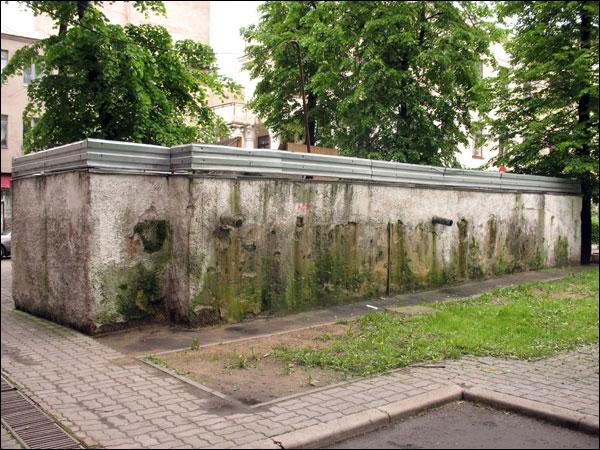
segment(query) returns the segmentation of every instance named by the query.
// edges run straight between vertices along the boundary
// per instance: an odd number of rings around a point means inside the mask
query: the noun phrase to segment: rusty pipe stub
[[[453,225],[453,221],[452,219],[448,219],[436,216],[434,216],[431,221],[433,225],[440,224],[440,225],[451,226]]]
[[[232,216],[226,215],[222,215],[220,218],[220,223],[223,225],[228,226],[234,228],[239,228],[243,225],[244,219],[241,215],[236,215]]]

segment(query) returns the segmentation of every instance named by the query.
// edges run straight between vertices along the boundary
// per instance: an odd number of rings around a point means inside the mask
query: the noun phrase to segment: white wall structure
[[[197,325],[239,321],[257,314],[303,310],[503,274],[579,262],[581,196],[578,182],[563,179],[438,168],[334,156],[189,144],[171,148],[97,140],[86,140],[16,159],[14,164],[13,291],[16,307],[92,333],[118,328],[138,321],[157,320]]]

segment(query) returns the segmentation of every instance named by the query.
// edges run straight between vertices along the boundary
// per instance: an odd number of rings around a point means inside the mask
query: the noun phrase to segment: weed
[[[191,350],[193,351],[197,351],[200,349],[200,345],[199,340],[198,338],[194,338],[192,341],[191,346]]]
[[[245,369],[254,368],[255,366],[245,354],[238,354],[234,359],[232,363],[231,363],[226,366],[229,369]]]
[[[288,376],[294,373],[295,371],[295,369],[294,364],[290,363],[286,364],[283,370],[283,374]]]

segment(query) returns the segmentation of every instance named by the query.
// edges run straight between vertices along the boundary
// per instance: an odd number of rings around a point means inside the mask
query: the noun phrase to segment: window
[[[34,80],[38,78],[42,78],[45,74],[45,72],[44,71],[39,69],[40,68],[33,64],[32,65],[24,69],[23,74],[23,81],[24,85],[28,85],[29,84]]]
[[[24,85],[29,85],[34,78],[35,80],[35,76],[33,75],[34,71],[34,65],[27,67],[23,70],[23,81]]]
[[[31,130],[35,125],[36,124],[38,119],[36,118],[32,118],[29,120],[24,120],[23,123],[23,135],[22,144],[24,144],[25,140],[25,136],[27,132]]]
[[[1,67],[2,71],[3,71],[7,64],[8,60],[8,51],[6,50],[1,50]]]
[[[262,149],[269,149],[270,147],[270,139],[269,135],[264,135],[266,136],[262,136],[258,137],[258,143],[257,148]]]
[[[482,135],[481,131],[477,131],[474,135],[473,140],[473,146],[472,157],[475,159],[483,159],[483,149],[481,145],[482,143],[481,141]]]
[[[1,148],[7,148],[7,136],[8,116],[6,115],[2,115],[1,118]]]

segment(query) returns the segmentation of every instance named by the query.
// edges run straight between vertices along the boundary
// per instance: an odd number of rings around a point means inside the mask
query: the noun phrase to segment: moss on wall
[[[557,266],[566,266],[569,262],[569,246],[568,239],[563,236],[559,236],[555,244],[554,249],[555,260]]]
[[[94,321],[98,327],[125,322],[135,319],[156,318],[165,318],[166,314],[165,300],[166,296],[165,287],[166,270],[171,260],[171,253],[172,247],[170,227],[168,220],[143,220],[136,223],[124,237],[123,247],[127,256],[121,263],[106,265],[100,274],[101,305]],[[124,220],[131,219],[127,214]]]
[[[538,210],[537,221],[526,220],[521,196],[516,193],[511,217],[500,220],[494,214],[476,226],[470,217],[460,217],[450,229],[435,225],[430,220],[408,226],[401,220],[385,223],[357,219],[356,198],[353,185],[335,183],[319,188],[312,183],[270,181],[262,184],[257,197],[258,205],[255,212],[242,205],[240,180],[231,180],[225,215],[233,216],[246,214],[239,226],[223,222],[220,210],[204,210],[202,205],[197,205],[196,219],[187,221],[188,245],[191,229],[207,243],[201,249],[187,248],[186,267],[176,272],[188,275],[191,294],[187,319],[190,325],[202,325],[220,322],[236,322],[260,313],[282,313],[335,304],[388,292],[392,294],[544,266],[546,262],[544,239],[544,212]],[[111,272],[112,302],[102,313],[99,320],[116,321],[155,315],[164,308],[165,279],[170,238],[169,223],[164,221],[140,221],[134,226],[126,262]],[[289,217],[272,216],[277,205],[289,205],[293,203],[296,215]],[[568,258],[568,248],[562,240],[554,246],[558,262]]]

